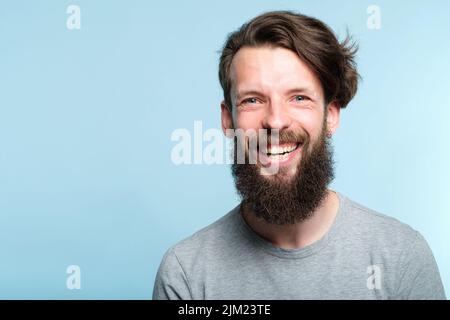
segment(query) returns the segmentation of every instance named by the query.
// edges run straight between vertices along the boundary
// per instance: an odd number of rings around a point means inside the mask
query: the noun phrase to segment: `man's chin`
[[[323,135],[320,141],[313,145],[307,155],[299,153],[288,161],[284,161],[281,167],[269,169],[257,160],[256,164],[246,165],[232,164],[232,172],[237,190],[243,201],[251,206],[253,212],[259,217],[264,218],[266,222],[277,224],[290,224],[308,219],[320,204],[326,194],[327,185],[331,182],[334,176],[333,172],[332,149]]]
[[[293,179],[296,175],[298,171],[300,163],[300,158],[297,161],[288,165],[281,165],[275,162],[268,164],[264,165],[258,162],[256,166],[260,175],[264,178],[268,180],[281,179],[285,180],[289,180]]]
[[[297,178],[296,176],[298,171],[298,167],[277,167],[279,168],[272,167],[270,168],[262,166],[258,166],[258,170],[260,177],[266,181],[271,182],[281,182],[288,183],[295,180]]]

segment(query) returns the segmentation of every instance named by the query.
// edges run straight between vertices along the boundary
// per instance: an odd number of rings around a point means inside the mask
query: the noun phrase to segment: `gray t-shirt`
[[[344,299],[446,299],[436,262],[426,241],[417,231],[395,219],[376,212],[353,201],[338,192],[339,209],[333,225],[321,239],[301,249],[284,249],[274,246],[254,232],[243,219],[238,206],[220,219],[170,248],[163,258],[156,277],[153,293],[153,299]]]

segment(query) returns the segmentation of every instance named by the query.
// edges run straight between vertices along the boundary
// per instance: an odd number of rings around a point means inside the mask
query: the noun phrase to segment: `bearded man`
[[[340,193],[327,188],[334,176],[331,139],[339,124],[340,110],[346,107],[356,93],[359,76],[354,61],[356,47],[349,39],[339,42],[329,27],[317,19],[288,11],[267,12],[253,19],[228,36],[220,57],[219,76],[224,95],[221,105],[222,128],[228,136],[231,130],[255,131],[266,130],[266,141],[257,135],[235,140],[235,154],[244,153],[244,162],[236,161],[232,166],[232,172],[241,203],[217,221],[170,248],[164,256],[156,277],[153,294],[153,299],[445,299],[444,290],[433,254],[420,233],[395,219],[376,212],[357,203]]]

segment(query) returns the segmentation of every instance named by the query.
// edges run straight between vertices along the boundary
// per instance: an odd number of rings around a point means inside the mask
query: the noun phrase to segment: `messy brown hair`
[[[230,69],[233,58],[239,49],[245,46],[250,47],[268,46],[285,48],[293,51],[310,67],[319,79],[322,85],[326,104],[335,101],[344,109],[356,93],[359,79],[354,58],[358,47],[351,39],[349,35],[340,43],[332,31],[327,25],[315,18],[289,11],[272,11],[258,16],[241,26],[238,30],[228,35],[220,57],[219,72],[219,78],[223,91],[225,103],[230,110],[232,105],[231,96],[231,88]]]

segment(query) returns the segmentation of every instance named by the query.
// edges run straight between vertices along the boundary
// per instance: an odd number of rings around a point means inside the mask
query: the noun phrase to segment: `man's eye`
[[[298,96],[294,96],[296,97],[294,98],[296,102],[301,102],[306,100],[307,99],[306,97],[301,95],[296,95]]]
[[[243,103],[248,103],[252,104],[257,103],[257,99],[255,98],[248,98],[244,100]]]

